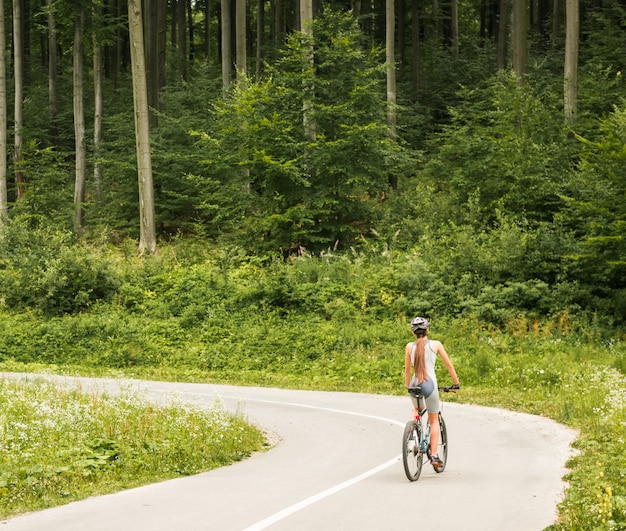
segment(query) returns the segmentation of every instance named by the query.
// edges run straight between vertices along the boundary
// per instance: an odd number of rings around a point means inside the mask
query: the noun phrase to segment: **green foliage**
[[[50,315],[58,315],[83,310],[96,301],[109,298],[114,292],[118,283],[105,257],[99,256],[91,250],[74,242],[71,233],[30,225],[28,218],[15,220],[4,229],[0,243],[0,291],[3,305],[11,309],[35,309]]]
[[[577,253],[572,255],[573,268],[577,277],[585,280],[599,290],[609,288],[616,290],[624,289],[624,273],[626,269],[626,207],[623,199],[626,193],[626,172],[625,167],[626,153],[624,146],[626,139],[626,111],[616,107],[613,112],[600,123],[601,138],[594,142],[581,138],[584,146],[580,156],[579,171],[572,177],[570,193],[567,197],[568,207],[563,215],[564,221],[575,229],[579,235],[581,244]],[[619,290],[612,297],[617,304]]]
[[[565,184],[572,153],[561,126],[562,119],[551,94],[539,95],[528,85],[520,86],[513,73],[503,72],[486,82],[484,87],[463,89],[461,102],[451,110],[452,122],[436,140],[437,151],[421,174],[422,178],[433,183],[445,183],[453,197],[458,197],[461,203],[472,197],[478,198],[483,218],[490,219],[497,207],[509,213],[523,215],[533,221],[550,221],[561,205],[559,198]]]
[[[619,50],[626,45],[626,37],[623,31],[623,27],[626,22],[626,11],[623,5],[613,2],[607,2],[602,9],[589,10],[589,16],[582,27],[585,35],[589,37],[585,44],[580,46],[580,73],[579,104],[582,116],[586,119],[590,117],[601,119],[610,114],[615,104],[623,102],[625,84],[624,77],[626,62]]]
[[[24,195],[21,200],[17,202],[11,212],[12,217],[34,218],[38,222],[44,222],[49,225],[67,229],[72,227],[73,215],[72,193],[69,184],[72,168],[66,159],[67,155],[56,152],[50,148],[43,148],[34,141],[30,141],[23,148],[23,159],[20,168],[25,175],[24,190]]]
[[[40,378],[30,381],[0,380],[0,440],[3,450],[0,454],[0,516],[7,516],[108,492],[169,478],[196,473],[237,461],[262,447],[262,435],[257,429],[247,425],[241,415],[229,413],[217,402],[208,410],[186,404],[174,398],[162,406],[153,406],[146,396],[129,388],[123,389],[120,395],[111,397],[101,392],[74,387],[66,388]]]
[[[254,250],[295,250],[302,246],[318,250],[339,241],[343,244],[351,242],[357,234],[367,232],[378,197],[387,189],[388,179],[402,158],[402,150],[389,139],[386,121],[386,105],[384,93],[384,67],[379,50],[367,50],[357,23],[350,15],[328,10],[315,23],[313,43],[309,42],[304,34],[295,33],[288,39],[283,56],[275,65],[269,66],[264,80],[239,84],[215,105],[212,126],[206,135],[201,136],[207,156],[209,194],[201,191],[201,203],[208,206],[218,198],[211,181],[216,178],[239,197],[238,202],[245,207],[244,236],[238,235],[238,241]],[[302,88],[311,85],[312,94],[307,119],[315,125],[315,138],[309,138],[303,124],[303,110],[308,92]],[[311,46],[315,49],[315,69],[311,64],[309,58]],[[233,184],[241,188],[237,194]]]

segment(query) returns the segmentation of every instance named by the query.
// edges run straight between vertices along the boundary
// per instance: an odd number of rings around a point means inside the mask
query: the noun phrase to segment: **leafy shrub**
[[[85,309],[96,301],[108,299],[117,289],[119,282],[106,258],[93,250],[74,243],[72,234],[43,227],[29,229],[20,219],[10,225],[0,240],[0,291],[5,306],[14,309],[33,308],[52,315],[77,312]]]

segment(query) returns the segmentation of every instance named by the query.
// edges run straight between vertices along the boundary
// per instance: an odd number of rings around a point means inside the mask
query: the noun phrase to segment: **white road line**
[[[402,458],[401,454],[392,459],[355,477],[325,490],[292,505],[244,529],[244,531],[260,531],[281,520],[321,500],[357,483],[395,464]],[[221,396],[222,399],[243,401],[246,402],[256,402],[293,407],[298,407],[349,415],[387,422],[404,428],[404,423],[388,418],[345,410],[317,406],[306,404],[240,397],[230,396]],[[180,391],[179,394],[186,394],[202,396],[215,396],[215,394],[203,393],[191,391]]]
[[[405,426],[406,423],[384,417],[351,411],[318,406],[293,402],[286,402],[238,396],[219,395],[219,393],[207,393],[195,391],[173,391],[158,389],[148,389],[148,390],[156,392],[181,395],[206,396],[217,397],[222,399],[243,402],[254,402],[295,407],[312,409],[334,413],[356,416],[390,423],[401,427]]]
[[[244,531],[260,531],[300,510],[340,491],[365,479],[373,475],[398,462],[401,457],[401,454],[393,459],[355,477],[290,506],[244,529]]]

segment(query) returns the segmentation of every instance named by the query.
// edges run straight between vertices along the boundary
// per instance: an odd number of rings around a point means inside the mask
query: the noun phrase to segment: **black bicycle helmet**
[[[411,321],[410,325],[413,332],[422,331],[428,329],[429,325],[429,323],[425,318],[421,317],[416,317]]]

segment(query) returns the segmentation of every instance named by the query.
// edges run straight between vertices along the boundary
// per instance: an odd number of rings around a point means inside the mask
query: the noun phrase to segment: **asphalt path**
[[[0,531],[149,531],[358,530],[390,531],[420,528],[432,530],[455,529],[462,531],[540,531],[557,519],[556,507],[566,486],[562,479],[575,432],[548,419],[490,408],[449,403],[442,406],[449,434],[449,456],[446,470],[438,475],[426,464],[417,483],[406,480],[400,455],[403,427],[411,412],[410,398],[352,393],[320,392],[198,384],[131,381],[156,399],[174,396],[211,407],[217,400],[229,408],[242,410],[250,421],[266,431],[276,446],[233,465],[197,475],[163,482],[24,515],[0,522]],[[121,381],[80,378],[82,386],[94,386],[115,393]]]

